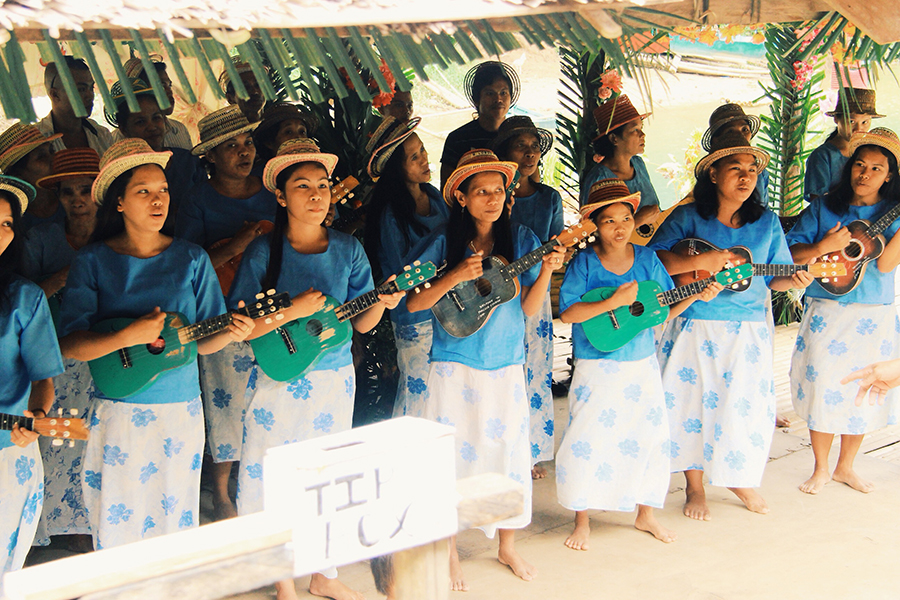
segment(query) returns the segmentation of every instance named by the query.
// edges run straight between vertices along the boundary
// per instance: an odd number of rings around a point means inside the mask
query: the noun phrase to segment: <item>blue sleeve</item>
[[[587,204],[592,185],[603,178],[601,175],[601,170],[603,167],[599,164],[595,164],[589,171],[584,180],[581,184],[579,196],[579,205],[583,206]]]
[[[806,200],[809,201],[815,197],[820,197],[825,195],[830,189],[832,182],[832,176],[831,167],[827,151],[823,146],[829,142],[827,142],[812,152],[807,160],[804,184],[804,195]]]
[[[817,242],[819,237],[819,209],[821,204],[821,200],[813,200],[801,213],[799,218],[793,227],[786,235],[787,245],[792,246],[796,244],[811,244]]]
[[[79,252],[72,264],[67,278],[65,302],[61,303],[59,334],[61,338],[75,331],[88,331],[96,321],[99,308],[98,304],[99,288],[96,258],[93,252],[87,252],[83,251]]]
[[[226,307],[221,288],[207,253],[201,249],[196,248],[197,255],[194,260],[195,273],[193,283],[193,289],[196,301],[197,322],[204,320],[226,313]]]
[[[541,242],[532,230],[524,226],[519,225],[517,233],[517,244],[518,258],[522,257],[541,246]],[[520,285],[525,286],[532,286],[540,274],[542,261],[539,262],[523,273],[519,277]]]
[[[793,259],[791,254],[778,218],[775,214],[767,211],[767,215],[771,217],[771,237],[769,247],[769,252],[766,263],[770,264],[793,264]],[[772,277],[766,277],[766,284],[771,283]]]
[[[41,257],[43,253],[43,245],[40,238],[36,233],[35,229],[31,229],[26,235],[22,256],[21,267],[21,274],[31,281],[37,283],[44,279],[41,267]]]
[[[248,303],[255,298],[256,294],[262,291],[262,285],[268,266],[269,253],[270,233],[259,237],[249,244],[244,254],[232,284],[226,303],[228,308],[232,309],[237,308],[238,301],[243,300]]]
[[[651,268],[651,278],[662,286],[663,290],[669,290],[674,289],[675,285],[673,280],[656,254],[652,253],[651,259],[652,263]]]
[[[355,298],[374,289],[371,266],[366,255],[362,245],[355,238],[351,238],[351,259],[350,277],[348,283],[348,300]]]
[[[550,201],[551,201],[551,215],[549,233],[551,238],[560,234],[564,228],[564,218],[562,198],[557,190],[552,189]]]
[[[659,201],[658,196],[652,184],[650,177],[643,159],[639,156],[635,156],[632,161],[635,171],[634,181],[636,190],[632,191],[641,191],[641,197],[640,208],[651,206],[659,206]]]
[[[201,185],[195,185],[185,196],[184,200],[178,211],[176,218],[175,231],[175,236],[190,241],[203,247],[207,246],[203,215],[198,200],[201,196]]]
[[[763,205],[768,207],[768,188],[770,177],[767,170],[763,170],[758,176],[756,188],[760,195],[760,200]]]
[[[61,374],[64,369],[57,339],[48,305],[44,294],[38,289],[35,295],[35,303],[31,308],[31,318],[25,323],[21,333],[20,340],[21,356],[27,372],[28,381],[39,381]]]
[[[664,250],[669,250],[680,241],[690,236],[689,221],[687,210],[691,205],[684,205],[676,208],[663,223],[656,233],[647,247],[655,251]]]
[[[378,255],[381,262],[382,275],[386,278],[392,274],[397,274],[405,264],[407,242],[390,208],[386,208],[381,217],[381,223],[380,247]]]
[[[411,261],[417,260],[423,263],[427,262],[431,262],[439,269],[443,267],[447,257],[445,226],[441,226],[430,234],[419,241],[409,254]]]
[[[580,252],[571,260],[566,269],[563,281],[560,288],[559,297],[559,311],[562,313],[573,305],[581,301],[581,297],[588,291],[587,287],[588,277],[587,269],[588,265],[587,256],[587,252],[593,252],[592,248],[588,247]]]

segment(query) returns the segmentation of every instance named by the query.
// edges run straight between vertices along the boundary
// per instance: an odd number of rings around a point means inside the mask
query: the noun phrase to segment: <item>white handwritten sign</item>
[[[421,419],[403,417],[325,437],[269,449],[264,460],[264,485],[265,511],[293,528],[296,576],[348,564],[455,535],[457,528],[454,428]]]

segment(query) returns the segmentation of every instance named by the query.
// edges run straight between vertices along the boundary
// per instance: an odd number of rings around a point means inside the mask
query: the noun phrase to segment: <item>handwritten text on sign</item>
[[[433,422],[405,417],[325,437],[271,449],[267,453],[264,465],[265,511],[276,513],[293,527],[297,576],[428,543],[455,534],[457,527],[453,429]]]

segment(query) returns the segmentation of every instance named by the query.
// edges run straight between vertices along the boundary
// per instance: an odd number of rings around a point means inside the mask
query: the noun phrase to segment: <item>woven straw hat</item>
[[[457,167],[449,177],[443,189],[443,198],[448,205],[453,206],[456,200],[454,194],[462,182],[473,175],[484,172],[498,172],[504,177],[504,185],[508,186],[518,168],[517,162],[500,161],[492,151],[487,149],[473,149],[463,155],[460,159]]]
[[[133,168],[149,164],[156,164],[164,169],[173,153],[169,151],[154,152],[146,141],[138,138],[126,138],[115,143],[106,150],[100,162],[100,171],[92,186],[92,197],[95,203],[101,205],[110,186],[119,176]]]
[[[110,89],[110,94],[113,101],[114,105],[110,107],[104,107],[104,116],[109,124],[116,128],[120,125],[117,120],[117,114],[126,104],[127,100],[121,80],[115,82]],[[155,101],[155,96],[152,87],[145,80],[138,78],[129,78],[128,81],[136,97],[152,97]]]
[[[496,71],[497,77],[501,77],[505,76],[511,82],[510,97],[510,107],[515,105],[519,97],[521,87],[519,77],[513,68],[507,64],[499,61],[486,61],[477,65],[468,71],[464,79],[464,88],[466,96],[477,110],[480,99],[474,97],[474,83],[477,76],[490,70]]]
[[[36,190],[32,185],[23,180],[12,176],[0,175],[0,191],[5,191],[14,195],[18,200],[20,207],[20,216],[23,216],[29,204],[36,196]]]
[[[35,184],[46,189],[54,189],[58,183],[64,180],[85,177],[95,178],[99,174],[100,168],[100,158],[97,152],[92,148],[81,148],[64,149],[57,152],[52,156],[52,175],[41,178]]]
[[[202,118],[198,124],[201,142],[192,149],[192,155],[200,156],[219,145],[236,136],[256,129],[260,123],[250,123],[237,105],[230,105],[211,113]]]
[[[752,146],[740,132],[733,132],[719,137],[714,141],[712,149],[708,155],[700,159],[695,168],[695,177],[699,179],[700,175],[707,172],[713,163],[724,157],[739,154],[750,154],[755,157],[759,173],[766,168],[770,158],[769,154],[763,150]]]
[[[524,116],[514,116],[506,118],[499,128],[492,144],[492,149],[497,153],[507,141],[523,134],[531,134],[537,137],[539,141],[541,150],[541,156],[545,155],[550,149],[553,143],[553,136],[551,132],[545,129],[536,127],[531,118],[523,115]]]
[[[291,120],[299,120],[303,122],[307,130],[307,137],[311,137],[315,132],[319,124],[318,120],[315,115],[295,104],[287,102],[277,102],[267,104],[263,111],[258,127],[254,134],[254,138],[259,138],[267,134],[271,129],[275,128],[284,121]]]
[[[897,134],[888,128],[879,127],[871,130],[865,133],[857,133],[852,135],[849,144],[851,155],[858,147],[866,145],[875,145],[889,150],[895,157],[900,164],[900,139]]]
[[[397,148],[413,133],[420,122],[422,118],[414,117],[405,122],[399,121],[393,117],[388,116],[383,118],[382,122],[373,134],[366,147],[366,151],[370,154],[370,160],[367,167],[367,172],[374,182],[381,176],[387,163]]]
[[[233,56],[231,59],[235,69],[239,75],[248,72],[252,72],[252,68],[250,64],[239,59],[239,57]],[[218,83],[224,95],[227,94],[227,90],[228,86],[231,82],[229,73],[227,69],[224,68],[218,79]],[[262,67],[267,70],[266,66]]]
[[[652,113],[640,114],[626,95],[619,95],[613,100],[608,101],[596,107],[593,112],[593,115],[598,128],[598,135],[594,138],[595,140],[607,134],[611,131],[623,125],[638,119],[644,119]]]
[[[269,192],[276,193],[276,180],[279,173],[291,165],[304,162],[315,162],[320,164],[325,168],[329,179],[338,161],[338,157],[333,154],[321,153],[317,144],[312,140],[305,137],[285,141],[279,148],[275,157],[271,159],[266,163],[263,174],[263,184]]]
[[[0,136],[0,172],[5,172],[32,151],[42,145],[63,137],[61,133],[46,136],[33,124],[25,124],[18,121],[5,130]]]
[[[709,127],[704,133],[701,142],[703,149],[709,152],[711,148],[711,140],[722,127],[730,123],[738,120],[742,120],[746,121],[751,131],[751,139],[758,133],[761,123],[759,116],[746,114],[741,106],[737,104],[729,103],[721,106],[714,110],[709,119]]]
[[[132,57],[124,63],[123,67],[126,77],[133,78],[137,78],[144,74],[145,69],[143,63],[139,57]],[[154,64],[165,64],[161,56],[157,54],[149,54],[150,62]]]
[[[843,97],[846,96],[847,105],[845,110],[849,114],[861,114],[868,115],[874,118],[881,118],[885,116],[877,113],[875,106],[876,95],[874,90],[861,88],[843,88],[843,94],[839,94],[834,111],[824,112],[828,117],[842,116],[844,112]]]
[[[590,191],[587,204],[578,209],[583,219],[590,219],[595,211],[609,205],[617,203],[626,203],[632,207],[633,212],[637,212],[641,199],[640,191],[632,193],[621,179],[610,178],[601,180],[593,184]]]

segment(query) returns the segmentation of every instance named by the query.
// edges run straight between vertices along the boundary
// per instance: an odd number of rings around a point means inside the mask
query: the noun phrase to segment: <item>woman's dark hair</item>
[[[13,277],[20,271],[24,244],[24,230],[22,226],[21,204],[15,195],[6,191],[0,191],[0,200],[5,200],[9,203],[12,215],[13,229],[14,236],[10,243],[0,256],[0,313],[6,313],[11,310],[10,287]]]
[[[97,223],[91,238],[91,243],[102,242],[118,235],[125,231],[124,219],[122,213],[118,211],[118,198],[123,197],[127,186],[131,179],[137,167],[127,170],[117,177],[109,187],[97,212]]]
[[[836,185],[825,195],[824,200],[826,206],[829,210],[838,215],[846,214],[849,210],[849,206],[854,194],[851,183],[851,172],[854,164],[863,149],[874,149],[879,151],[886,157],[888,165],[888,172],[890,179],[882,184],[879,193],[882,199],[894,201],[900,200],[900,173],[898,173],[898,162],[894,154],[885,148],[872,144],[867,144],[857,148],[843,168],[840,179]]]
[[[715,218],[718,212],[718,192],[717,185],[712,182],[707,168],[698,178],[693,190],[693,195],[697,212],[703,219],[708,220]],[[750,195],[743,203],[736,213],[739,220],[738,226],[756,222],[764,213],[766,208],[763,204],[758,190],[754,187]],[[715,167],[723,159],[718,159],[709,168]]]
[[[269,236],[269,258],[266,272],[263,279],[262,289],[266,290],[276,287],[283,260],[283,239],[287,230],[288,220],[287,207],[277,204],[273,228]],[[311,164],[321,167],[323,171],[328,171],[320,163],[312,161],[295,163],[283,169],[276,177],[276,188],[284,194],[287,181],[296,170],[305,165]]]
[[[468,210],[463,209],[459,203],[454,201],[450,214],[447,226],[447,266],[450,270],[462,261],[469,243],[476,238],[476,225]],[[501,210],[499,219],[493,223],[492,229],[494,244],[491,254],[502,256],[511,262],[514,258],[512,232],[511,224],[507,210]],[[458,188],[463,194],[467,194],[474,176],[470,176],[461,183]]]
[[[406,158],[404,144],[400,144],[387,162],[380,178],[374,187],[367,212],[364,245],[372,265],[378,264],[378,252],[381,246],[381,220],[385,210],[390,209],[404,238],[404,246],[400,249],[403,256],[411,249],[410,231],[421,237],[428,232],[427,227],[417,218],[415,201],[407,186],[403,172],[403,164]]]
[[[612,156],[615,151],[615,147],[609,137],[611,135],[615,135],[621,138],[623,135],[627,123],[626,123],[610,131],[606,134],[592,141],[592,147],[595,153],[604,157]]]
[[[501,66],[497,64],[484,64],[477,69],[472,82],[472,97],[471,99],[476,109],[480,101],[480,96],[483,89],[492,84],[497,80],[501,80],[505,81],[509,88],[510,94],[513,94],[513,82]]]

